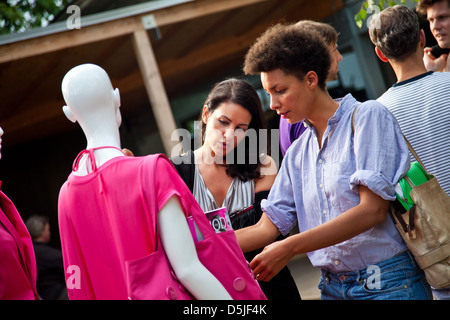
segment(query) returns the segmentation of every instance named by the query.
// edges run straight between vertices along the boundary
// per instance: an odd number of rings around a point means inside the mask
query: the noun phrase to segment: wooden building
[[[76,0],[71,3],[80,8],[79,29],[72,29],[72,12],[59,16],[58,21],[46,27],[0,37],[0,125],[4,130],[0,177],[3,182],[2,189],[15,203],[24,219],[33,214],[42,214],[51,217],[55,245],[59,243],[57,232],[57,200],[60,187],[70,173],[72,163],[78,152],[86,147],[84,136],[78,125],[67,120],[62,111],[64,101],[61,92],[61,81],[68,70],[82,63],[96,63],[107,71],[115,88],[119,88],[121,94],[123,123],[121,127],[122,146],[131,149],[138,155],[160,152],[168,154],[176,142],[170,140],[172,132],[198,116],[202,103],[213,83],[229,76],[243,76],[241,68],[245,54],[249,47],[266,28],[280,21],[292,22],[304,19],[328,21],[340,31],[340,49],[354,54],[359,60],[359,73],[364,77],[366,97],[375,97],[387,88],[383,70],[377,67],[376,59],[363,31],[357,30],[351,15],[360,8],[360,1],[326,0],[178,0],[132,1]],[[110,8],[114,3],[126,6]]]

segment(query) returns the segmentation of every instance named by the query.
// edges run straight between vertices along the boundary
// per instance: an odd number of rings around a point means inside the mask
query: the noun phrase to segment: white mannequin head
[[[114,90],[106,72],[98,66],[91,64],[83,64],[72,69],[66,74],[62,82],[62,91],[64,99],[67,105],[62,108],[66,117],[73,122],[78,122],[84,131],[88,144],[87,149],[101,147],[113,147],[120,148],[119,128],[121,121],[121,117],[119,109],[120,99],[118,89]],[[221,283],[199,261],[185,215],[176,197],[171,197],[158,214],[158,225],[164,249],[175,272],[183,276],[179,278],[189,291],[193,293],[199,299],[230,299],[231,297]],[[94,151],[97,168],[112,158],[125,155],[120,151],[113,148],[102,148]],[[79,161],[78,170],[72,173],[79,176],[90,174],[88,162],[94,160],[86,154]],[[148,190],[149,193],[155,190]]]
[[[63,108],[64,113],[69,120],[73,122],[78,122],[86,136],[88,144],[88,148],[109,145],[120,147],[120,141],[118,129],[121,123],[120,104],[120,96],[118,88],[114,90],[108,75],[101,67],[93,64],[83,64],[71,69],[64,77],[62,83],[62,92],[66,104]]]

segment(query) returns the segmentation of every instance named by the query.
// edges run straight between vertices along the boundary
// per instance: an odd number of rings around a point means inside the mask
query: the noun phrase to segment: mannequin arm
[[[172,196],[163,207],[158,214],[158,221],[161,240],[167,256],[179,281],[198,299],[207,300],[205,299],[218,300],[228,300],[232,299],[229,294],[222,285],[201,263],[198,258],[195,246],[188,226],[187,221],[180,204],[176,196]]]

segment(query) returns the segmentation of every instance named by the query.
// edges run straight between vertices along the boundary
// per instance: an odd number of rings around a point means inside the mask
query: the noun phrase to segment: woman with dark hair
[[[259,129],[266,129],[263,113],[260,100],[254,88],[248,83],[244,81],[235,79],[229,79],[216,84],[208,96],[204,104],[201,117],[202,123],[202,145],[201,149],[204,162],[209,162],[211,155],[218,164],[225,164],[226,171],[230,177],[239,177],[242,181],[246,181],[257,178],[262,178],[261,173],[261,162],[264,158],[265,152],[263,157],[258,156],[259,138]],[[209,129],[208,136],[206,136],[207,124],[209,116],[217,109],[225,105],[229,106],[233,104],[241,107],[237,110],[244,115],[244,120],[250,119],[248,124],[244,121],[238,124],[236,128],[229,127],[229,119],[217,119],[218,122],[210,124]],[[227,144],[218,146],[213,145],[218,141],[211,141],[223,132],[227,135],[224,140]],[[243,140],[249,137],[250,131],[256,140],[247,143]],[[236,146],[242,143],[246,145],[244,149],[235,150]],[[272,172],[271,178],[275,177],[276,172]],[[231,139],[234,139],[235,143],[230,143]],[[266,180],[272,180],[267,177]]]
[[[273,159],[269,156],[260,152],[259,133],[259,129],[265,129],[263,114],[260,99],[253,87],[247,82],[237,79],[228,79],[215,85],[204,103],[201,115],[202,125],[202,146],[194,151],[189,151],[177,157],[172,158],[175,167],[194,195],[201,207],[205,212],[223,207],[227,207],[234,230],[257,223],[262,213],[259,206],[260,201],[267,196],[276,176],[276,167]],[[285,267],[276,278],[269,282],[260,284],[268,299],[301,299],[296,286],[289,270]],[[246,257],[249,261],[261,250],[246,253]]]

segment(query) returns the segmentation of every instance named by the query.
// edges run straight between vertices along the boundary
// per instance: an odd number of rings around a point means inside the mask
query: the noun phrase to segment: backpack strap
[[[156,192],[145,193],[143,188],[144,182],[143,184],[144,177],[151,181],[152,185],[148,187],[155,189],[155,174],[156,163],[159,157],[165,157],[161,154],[151,154],[144,157],[140,170],[140,181],[141,185],[140,192],[141,200],[145,213],[146,218],[151,227],[153,232],[154,240],[153,247],[155,252],[163,247],[159,238],[158,226],[158,222],[157,215],[158,215],[157,206]]]
[[[402,215],[405,212],[401,205],[399,204],[397,199],[393,200],[395,201],[391,201],[390,211],[396,217],[402,228],[405,233],[407,233],[410,239],[416,239],[415,224],[414,220],[416,213],[416,205],[410,208],[409,213],[409,219],[408,224],[404,219]],[[412,146],[404,135],[402,134],[405,141],[407,145],[409,150],[413,155],[428,175],[429,174],[424,165],[415,151]],[[352,132],[354,135],[355,127],[355,115],[358,105],[354,110],[352,116]],[[405,176],[406,179],[409,180],[409,178]]]
[[[428,175],[430,175],[423,163],[420,159],[418,155],[408,140],[405,135],[402,134],[407,145],[409,150],[414,157],[419,163]],[[352,134],[354,134],[355,128],[355,117],[356,109],[357,111],[359,104],[354,110],[352,114]]]
[[[182,155],[171,158],[171,160],[176,169],[178,173],[187,185],[191,192],[193,192],[194,181],[195,173],[195,157],[194,152],[190,150]]]
[[[354,136],[355,126],[355,116],[356,110],[357,110],[359,105],[357,106],[356,106],[352,113],[352,133]]]

